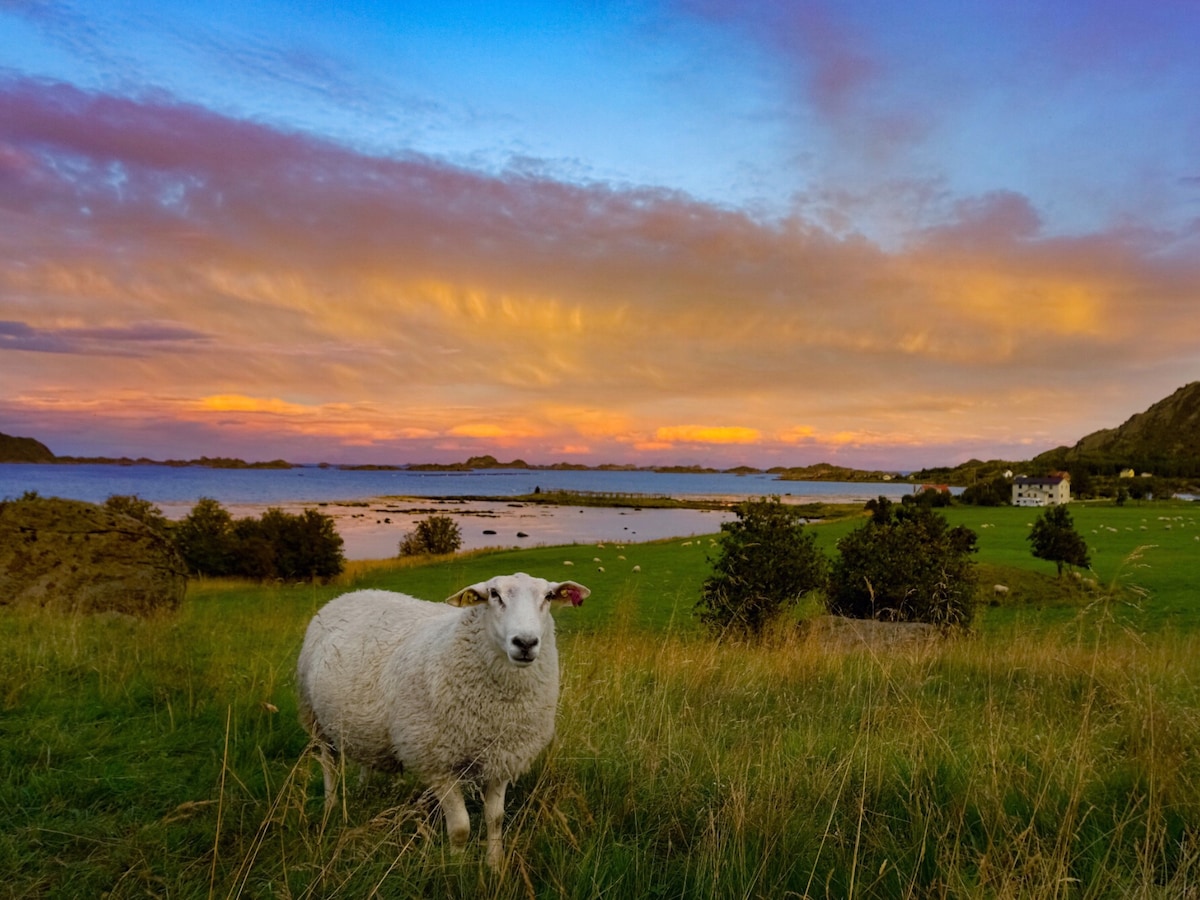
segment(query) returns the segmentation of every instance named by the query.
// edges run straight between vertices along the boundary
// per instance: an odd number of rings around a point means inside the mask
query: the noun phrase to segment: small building
[[[1035,477],[1019,476],[1014,479],[1012,490],[1012,505],[1020,507],[1042,507],[1070,503],[1070,482],[1068,477],[1062,474],[1044,477]]]

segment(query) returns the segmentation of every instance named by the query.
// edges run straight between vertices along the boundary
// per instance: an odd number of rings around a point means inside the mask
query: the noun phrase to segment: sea
[[[716,533],[734,515],[726,511],[555,507],[507,501],[537,491],[591,492],[712,499],[740,499],[776,495],[786,502],[865,502],[880,495],[896,500],[914,489],[902,482],[870,483],[781,481],[773,474],[694,473],[611,470],[552,470],[500,469],[442,472],[301,466],[288,469],[223,469],[142,464],[126,465],[0,464],[0,499],[16,499],[31,491],[43,496],[102,503],[111,495],[134,495],[159,507],[168,519],[182,519],[200,498],[214,498],[236,517],[258,515],[270,506],[292,511],[314,507],[334,517],[348,559],[373,559],[396,555],[399,540],[421,518],[434,512],[454,516],[460,524],[464,549],[602,542],[636,542]]]

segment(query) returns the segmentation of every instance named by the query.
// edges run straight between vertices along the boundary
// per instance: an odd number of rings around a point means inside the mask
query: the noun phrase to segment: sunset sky
[[[452,461],[483,453],[535,462],[838,465],[909,469],[981,458],[1022,459],[1120,422],[1200,376],[1200,4],[1190,0],[1009,0],[1005,2],[710,0],[646,2],[211,2],[99,0],[0,0],[0,433],[38,438],[60,455],[207,456],[369,463]]]

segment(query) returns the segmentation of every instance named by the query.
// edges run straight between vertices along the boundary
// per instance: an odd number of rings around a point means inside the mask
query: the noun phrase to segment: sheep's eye
[[[490,598],[496,601],[502,605],[504,605],[502,596],[498,589],[494,588],[490,588]]]

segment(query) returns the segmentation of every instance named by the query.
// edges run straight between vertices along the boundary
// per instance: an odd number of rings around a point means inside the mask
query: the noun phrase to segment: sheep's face
[[[488,604],[487,626],[496,645],[514,666],[527,666],[537,659],[546,640],[553,632],[553,623],[550,613],[551,607],[556,604],[579,606],[590,593],[589,589],[574,582],[550,582],[521,573],[499,576],[463,589],[446,601],[457,606]]]

